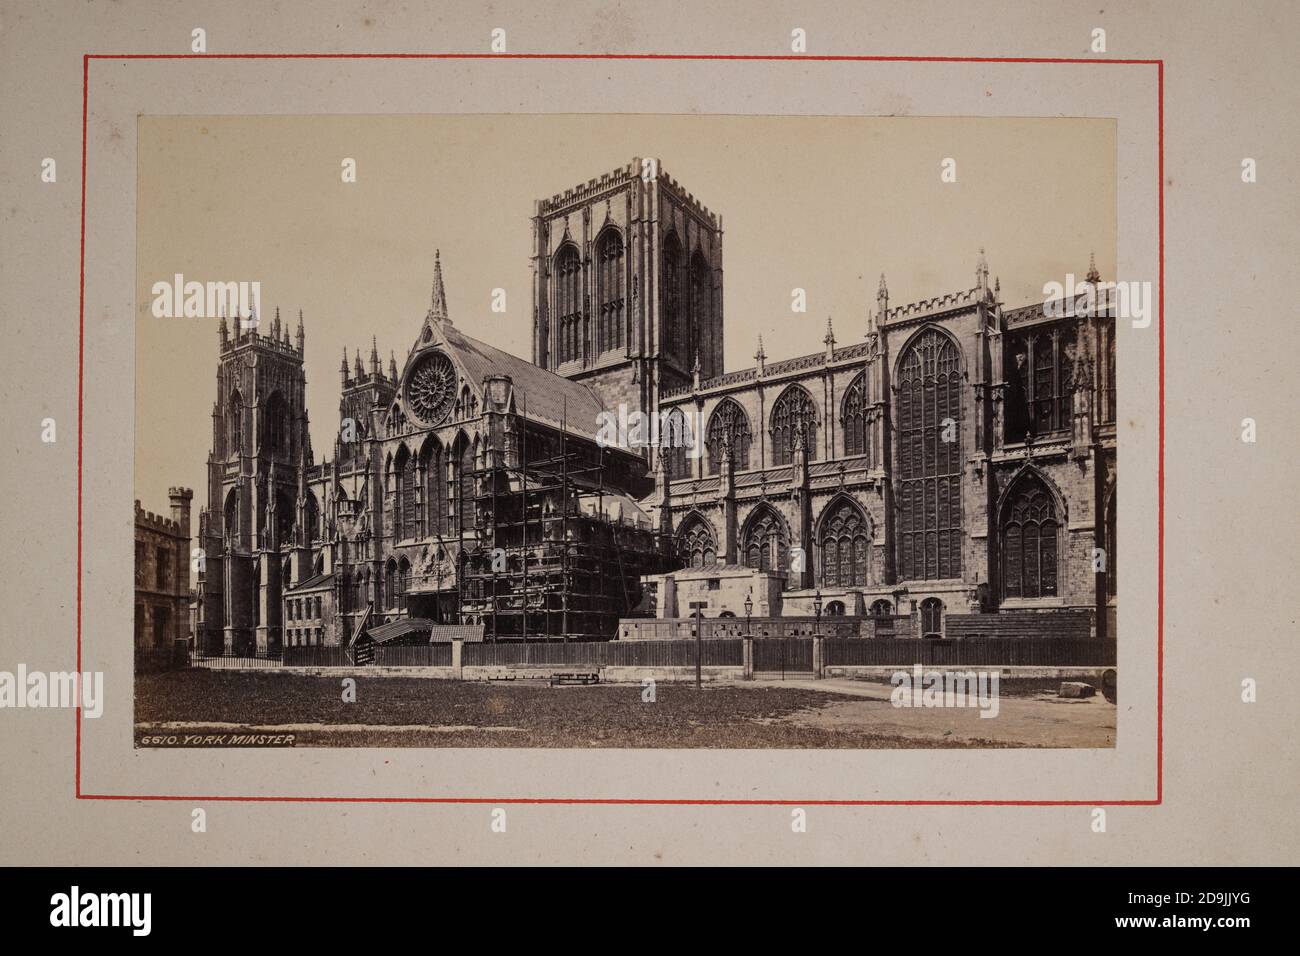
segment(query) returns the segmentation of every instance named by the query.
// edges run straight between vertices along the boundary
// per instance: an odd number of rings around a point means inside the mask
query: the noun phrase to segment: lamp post
[[[747,594],[744,604],[746,619],[746,637],[752,636],[751,619],[753,605],[752,594]]]
[[[819,588],[815,591],[814,600],[815,624],[815,628],[814,632],[815,636],[820,636],[820,620],[822,612],[822,596]]]

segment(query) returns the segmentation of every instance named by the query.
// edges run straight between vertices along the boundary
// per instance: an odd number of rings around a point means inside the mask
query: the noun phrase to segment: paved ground
[[[293,733],[296,746],[766,748],[1110,747],[1114,744],[1115,707],[1098,698],[1070,702],[1044,696],[1002,697],[997,718],[981,719],[976,709],[897,709],[889,703],[890,685],[850,680],[766,681],[709,685],[697,692],[691,685],[659,684],[654,703],[643,701],[640,685],[550,687],[543,683],[476,683],[357,675],[357,702],[341,701],[342,677],[313,677],[280,673],[195,670],[142,676],[137,681],[136,714],[137,743],[145,734]]]

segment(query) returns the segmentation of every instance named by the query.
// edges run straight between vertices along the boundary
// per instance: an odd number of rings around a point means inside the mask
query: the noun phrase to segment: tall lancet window
[[[685,305],[683,301],[681,274],[682,268],[680,244],[675,234],[670,234],[665,241],[663,256],[663,279],[664,285],[663,320],[664,348],[670,353],[680,358],[685,356]]]
[[[599,305],[597,326],[598,330],[598,349],[603,352],[616,350],[624,348],[625,306],[625,262],[623,241],[617,230],[611,227],[603,232],[597,243],[597,296]]]
[[[688,359],[693,363],[701,350],[701,336],[712,337],[711,315],[713,290],[711,269],[701,252],[697,250],[692,257],[690,277],[691,305],[691,316]]]
[[[241,454],[242,450],[243,401],[239,389],[234,389],[230,395],[227,408],[227,455]]]
[[[563,363],[581,358],[584,354],[583,341],[582,269],[577,247],[571,243],[566,243],[557,255],[555,265],[556,313],[558,326],[558,362]]]
[[[962,519],[961,514],[961,393],[959,351],[951,338],[932,328],[922,333],[908,348],[900,360],[897,388],[899,563],[903,580],[954,579],[961,576]]]
[[[798,385],[792,385],[782,394],[773,407],[771,418],[771,428],[773,464],[777,466],[789,464],[793,461],[794,450],[798,442],[802,440],[808,462],[816,459],[817,418],[815,404],[807,391]]]
[[[870,455],[871,447],[867,416],[867,389],[865,373],[860,373],[853,381],[846,393],[843,401],[841,421],[844,436],[845,452],[846,457]]]

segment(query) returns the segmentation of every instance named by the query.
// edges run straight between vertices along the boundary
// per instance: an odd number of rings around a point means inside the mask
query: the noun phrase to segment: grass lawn
[[[443,680],[348,675],[316,677],[265,671],[246,672],[198,669],[136,677],[136,725],[187,722],[181,733],[206,733],[205,726],[234,725],[247,728],[277,725],[311,725],[294,728],[297,745],[328,746],[712,748],[865,748],[1001,746],[991,741],[965,739],[922,743],[911,737],[872,732],[866,727],[817,726],[805,718],[825,708],[854,702],[866,710],[892,711],[888,703],[780,685],[694,687],[688,684],[658,684],[655,703],[643,702],[640,685],[548,686],[538,683],[471,683]],[[356,703],[343,703],[341,680],[347,676],[357,677]],[[146,730],[137,726],[137,741]]]

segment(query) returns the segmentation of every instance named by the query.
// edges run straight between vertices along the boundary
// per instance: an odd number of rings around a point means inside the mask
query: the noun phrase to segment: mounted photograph
[[[135,352],[135,742],[137,747],[848,748],[1115,748],[1118,698],[1117,319],[1139,325],[1151,290],[1117,282],[1116,122],[1085,118],[459,114],[138,117]]]

